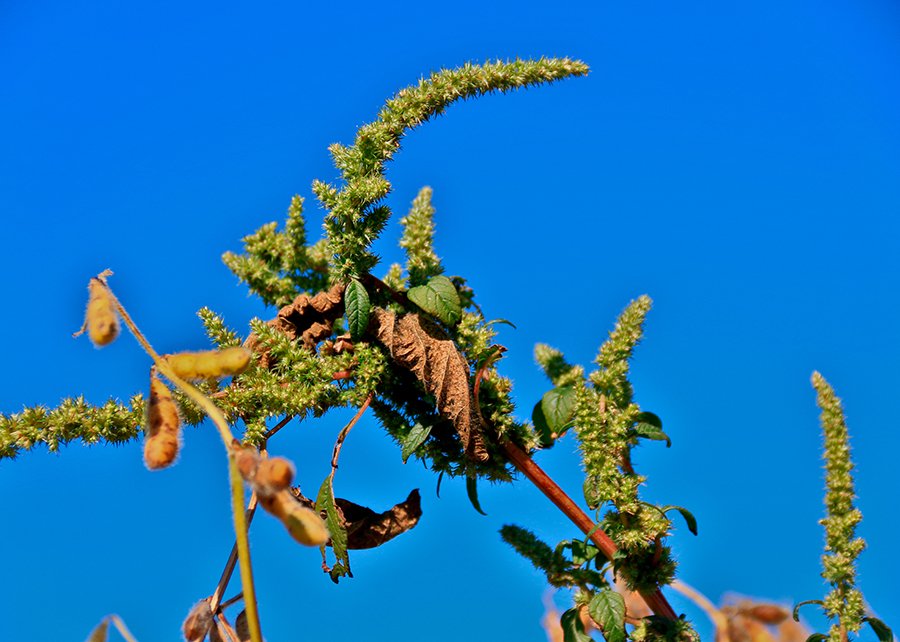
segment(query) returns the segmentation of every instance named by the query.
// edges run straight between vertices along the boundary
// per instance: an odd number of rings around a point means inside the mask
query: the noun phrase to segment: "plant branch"
[[[501,445],[512,463],[536,486],[583,532],[588,535],[608,561],[612,561],[618,549],[615,544],[603,530],[599,529],[586,513],[521,449],[510,441],[504,441]],[[655,614],[666,619],[673,620],[678,619],[676,614],[658,587],[653,592],[641,591],[640,595]]]
[[[338,459],[345,439],[350,431],[359,420],[369,406],[373,398],[374,393],[370,393],[362,404],[357,412],[347,425],[339,433],[335,443],[331,462],[332,470],[332,476],[338,465]]]

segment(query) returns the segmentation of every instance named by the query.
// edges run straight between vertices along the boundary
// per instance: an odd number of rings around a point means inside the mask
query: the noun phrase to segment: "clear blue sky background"
[[[820,571],[823,470],[811,372],[820,369],[844,398],[852,437],[867,550],[860,559],[860,584],[878,615],[898,627],[896,539],[900,304],[900,223],[900,8],[888,0],[632,3],[338,3],[339,8],[284,2],[26,2],[0,3],[0,202],[4,247],[0,262],[6,366],[0,375],[0,412],[83,393],[95,403],[144,389],[148,362],[129,336],[102,351],[69,336],[81,323],[88,278],[107,267],[117,272],[112,284],[150,338],[163,352],[207,345],[195,310],[208,304],[236,327],[272,314],[240,287],[218,258],[261,224],[282,219],[293,193],[309,197],[311,180],[335,178],[326,145],[351,142],[356,127],[372,118],[385,98],[431,70],[489,58],[575,56],[593,66],[588,78],[458,105],[407,138],[389,171],[394,212],[403,212],[422,184],[434,187],[439,250],[450,273],[469,277],[488,316],[513,320],[501,335],[523,418],[548,386],[531,358],[534,342],[548,342],[587,364],[626,302],[645,292],[656,301],[633,365],[637,400],[662,416],[674,446],[646,445],[636,456],[649,499],[690,507],[700,522],[699,538],[679,524],[672,540],[684,579],[715,600],[728,591],[790,602],[824,595]],[[81,640],[105,613],[120,613],[141,641],[171,640],[191,604],[211,592],[232,543],[224,452],[212,429],[189,430],[178,467],[155,475],[143,469],[140,443],[114,448],[71,446],[54,455],[41,448],[0,466],[3,640]],[[461,480],[446,481],[437,500],[434,478],[417,464],[402,465],[399,452],[370,417],[349,437],[337,483],[338,494],[383,509],[421,487],[425,514],[417,529],[379,550],[354,555],[355,579],[334,586],[319,570],[318,551],[296,547],[273,520],[259,515],[252,532],[264,627],[268,640],[332,639],[541,640],[542,577],[500,541],[497,529],[518,522],[554,542],[575,532],[527,482],[481,489],[485,518],[469,507]],[[297,461],[303,488],[316,488],[326,473],[331,444],[346,415],[294,425],[272,447]],[[578,462],[571,437],[537,458],[572,494],[580,497]],[[386,261],[399,260],[397,215],[378,246]],[[675,594],[671,600],[708,634],[709,624]],[[310,230],[317,235],[322,211],[308,199]]]

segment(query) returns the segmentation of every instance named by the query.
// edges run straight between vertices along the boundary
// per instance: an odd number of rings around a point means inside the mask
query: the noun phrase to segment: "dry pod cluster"
[[[150,387],[150,396],[147,413],[147,432],[144,447],[144,460],[148,469],[155,470],[164,468],[172,464],[176,457],[180,446],[180,420],[177,405],[173,398],[169,389],[153,372],[151,376]]]
[[[290,486],[294,476],[294,467],[287,459],[280,457],[263,459],[254,448],[237,445],[235,449],[236,464],[241,474],[257,495],[260,504],[265,510],[279,519],[297,542],[309,546],[320,546],[326,543],[330,537],[327,527],[319,514],[299,502],[290,491]]]

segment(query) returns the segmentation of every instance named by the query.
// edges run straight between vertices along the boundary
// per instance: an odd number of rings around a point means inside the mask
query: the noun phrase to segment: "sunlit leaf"
[[[407,295],[408,299],[424,311],[439,319],[448,325],[455,325],[461,319],[462,309],[458,293],[450,279],[444,276],[435,276],[424,285],[415,287],[408,290]]]
[[[545,394],[541,401],[541,407],[547,425],[552,433],[561,434],[570,426],[574,415],[577,394],[575,388],[568,386],[553,388]]]
[[[427,439],[432,429],[431,425],[424,425],[420,423],[416,423],[411,429],[402,443],[402,449],[401,454],[402,460],[405,464],[408,459]]]
[[[626,608],[624,598],[621,594],[610,589],[603,589],[592,598],[588,606],[588,611],[591,617],[602,629],[607,642],[625,642],[626,636],[624,625],[625,612]]]

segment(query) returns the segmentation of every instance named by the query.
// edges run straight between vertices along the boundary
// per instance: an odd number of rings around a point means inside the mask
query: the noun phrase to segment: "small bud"
[[[213,619],[208,599],[204,599],[196,604],[189,613],[183,624],[183,631],[185,639],[189,642],[199,642],[204,638],[213,626]]]
[[[293,497],[289,491],[285,490],[268,497],[260,497],[260,505],[267,511],[280,519],[294,539],[301,544],[309,546],[321,546],[329,540],[330,536],[326,525],[318,513],[303,506]]]
[[[157,376],[151,375],[150,396],[147,413],[147,436],[144,447],[144,462],[151,471],[167,467],[175,460],[179,449],[180,441],[180,421],[177,405],[168,388]]]
[[[86,323],[90,339],[98,348],[109,344],[117,337],[119,330],[118,316],[111,295],[104,282],[95,277],[89,281],[89,300],[86,313]]]
[[[261,461],[257,469],[254,484],[254,488],[260,496],[270,496],[289,488],[294,477],[294,467],[288,460],[282,457],[274,457]]]
[[[252,352],[246,348],[240,347],[232,347],[221,350],[198,352],[184,352],[166,356],[167,361],[176,375],[184,379],[208,379],[239,374],[245,370],[249,364]]]
[[[260,457],[258,451],[254,448],[250,446],[242,446],[236,440],[233,446],[236,465],[241,476],[247,483],[252,484],[256,477],[258,467],[260,463]]]

